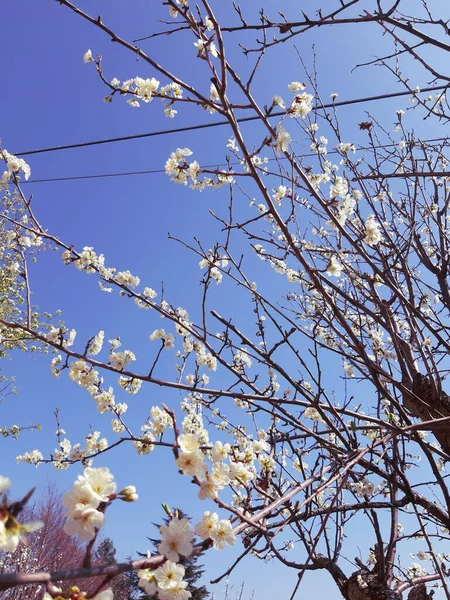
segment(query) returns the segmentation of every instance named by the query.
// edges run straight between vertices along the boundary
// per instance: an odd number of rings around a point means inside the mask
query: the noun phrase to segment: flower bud
[[[117,494],[120,499],[126,502],[133,502],[137,500],[139,496],[136,492],[136,487],[134,486],[127,486]]]

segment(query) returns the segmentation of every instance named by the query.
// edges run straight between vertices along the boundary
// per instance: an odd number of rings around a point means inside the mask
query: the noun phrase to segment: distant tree
[[[129,576],[125,573],[117,576],[112,580],[108,587],[112,589],[114,596],[114,600],[128,600],[132,598],[132,583]],[[112,541],[109,537],[105,537],[99,544],[95,552],[95,562],[102,564],[113,564],[117,562],[116,555],[116,549]]]
[[[103,564],[113,564],[117,562],[116,557],[116,549],[112,541],[109,537],[105,537],[99,544],[96,550],[95,555],[97,560]]]

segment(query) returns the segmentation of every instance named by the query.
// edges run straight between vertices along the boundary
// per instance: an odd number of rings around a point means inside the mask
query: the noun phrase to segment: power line
[[[45,148],[13,153],[17,156],[23,156],[39,154],[63,150],[79,148],[145,138],[154,137],[171,134],[217,127],[229,124],[230,123],[226,120],[209,123],[198,124],[189,126],[168,129],[119,137],[103,139]],[[403,91],[401,92],[389,93],[381,95],[353,99],[336,102],[332,102],[315,108],[329,108],[354,105],[356,104],[411,95],[411,91]],[[448,88],[448,84],[440,86],[423,88],[421,92],[439,91]],[[236,119],[240,123],[249,122],[259,120],[260,116],[251,116]],[[268,115],[268,118],[278,117],[286,115],[286,112],[278,111]]]
[[[150,170],[127,172],[108,173],[87,175],[73,176],[42,179],[23,181],[20,182],[21,185],[29,183],[35,183],[58,182],[81,180],[92,179],[109,178],[113,177],[134,176],[139,175],[152,174],[165,173],[165,169],[153,169]],[[221,165],[212,165],[208,166],[205,166],[205,168],[216,167],[223,166]]]
[[[60,182],[118,177],[160,174],[165,173],[165,169],[152,169],[139,171],[123,172],[108,173],[85,175],[73,176],[50,178],[22,181],[20,185],[29,184],[55,182]],[[390,144],[375,145],[373,146],[356,148],[356,152],[359,152],[368,150],[394,147],[398,144],[392,143]],[[208,169],[224,167],[228,164],[233,165],[241,164],[238,162],[204,165],[203,168]],[[444,141],[448,139],[447,137],[440,137],[421,140],[423,142],[430,143]],[[302,154],[302,158],[316,157],[317,153]],[[269,161],[280,160],[287,160],[285,156],[280,158],[270,158]],[[329,151],[326,155],[339,154],[339,151]],[[370,178],[375,177],[362,177],[359,179]]]

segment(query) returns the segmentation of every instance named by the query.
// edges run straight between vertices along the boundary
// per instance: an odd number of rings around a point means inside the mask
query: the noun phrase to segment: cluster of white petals
[[[185,159],[193,154],[189,148],[178,148],[171,153],[165,164],[165,173],[170,176],[172,181],[179,184],[186,185],[191,182],[189,187],[194,190],[202,191],[206,188],[220,188],[227,184],[232,184],[234,181],[233,176],[224,170],[216,173],[214,177],[207,177],[199,178],[199,174],[203,172],[198,162],[195,160],[190,163]]]
[[[379,223],[375,220],[375,216],[370,214],[365,223],[365,236],[363,241],[369,246],[373,246],[380,242],[383,238],[379,227],[380,227]]]
[[[275,142],[275,150],[277,154],[288,151],[291,138],[290,134],[288,133],[282,125],[278,125],[277,130],[277,136]]]
[[[24,159],[19,158],[11,154],[5,150],[1,150],[0,157],[6,162],[6,166],[7,170],[3,174],[1,180],[2,183],[5,183],[9,181],[13,175],[18,175],[21,170],[24,176],[25,180],[28,180],[31,174],[31,169]]]
[[[217,513],[213,513],[206,511],[203,516],[201,521],[195,527],[195,532],[204,540],[210,538],[213,540],[213,547],[218,550],[223,550],[226,545],[231,546],[235,545],[236,538],[229,520],[219,520]]]
[[[77,535],[81,541],[89,541],[95,538],[97,532],[105,523],[104,509],[98,510],[101,504],[110,502],[116,491],[116,485],[108,468],[93,468],[87,467],[74,483],[71,490],[63,498],[63,504],[67,511],[66,516],[67,520],[64,526],[64,531],[69,535]]]
[[[230,520],[219,520],[217,513],[205,512],[200,522],[191,531],[189,519],[172,516],[168,524],[160,527],[161,542],[158,546],[159,553],[166,557],[167,561],[161,566],[155,570],[149,568],[138,571],[139,585],[150,596],[158,594],[158,600],[188,600],[192,594],[186,589],[188,585],[183,579],[185,575],[185,567],[178,562],[190,556],[193,550],[192,540],[197,535],[203,540],[212,539],[213,547],[218,550],[223,550],[226,545],[231,546],[235,544],[236,539]],[[192,437],[184,435],[180,441],[184,449],[193,450],[196,443]]]
[[[164,525],[160,527],[160,531],[162,540],[158,547],[158,551],[170,561],[177,562],[180,560],[180,556],[189,557],[193,551],[192,541],[195,536],[195,532],[191,530],[189,520],[186,518],[179,519],[178,517],[173,517],[170,521],[168,525]]]

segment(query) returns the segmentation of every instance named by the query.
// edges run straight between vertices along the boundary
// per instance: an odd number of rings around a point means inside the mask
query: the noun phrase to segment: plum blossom
[[[379,224],[375,221],[375,217],[372,213],[367,219],[365,223],[365,236],[363,240],[368,246],[373,246],[380,242],[383,238],[381,233],[379,229]]]
[[[99,333],[94,336],[89,346],[88,353],[90,355],[95,355],[99,354],[102,348],[104,339],[104,331],[99,331]]]
[[[10,179],[12,174],[17,174],[21,169],[24,175],[26,181],[28,180],[31,174],[30,166],[26,163],[24,159],[18,158],[3,149],[0,155],[6,162],[7,171],[3,172],[2,181],[6,182]]]
[[[217,524],[211,531],[210,536],[213,541],[213,547],[218,550],[223,550],[226,545],[233,546],[236,541],[236,537],[233,531],[230,520],[220,520]]]
[[[129,270],[125,270],[127,271],[118,272],[115,277],[116,281],[121,285],[133,288],[137,287],[139,285],[140,281],[139,277],[133,276]]]
[[[220,489],[212,479],[207,479],[200,484],[200,489],[198,493],[198,499],[204,500],[207,498],[211,499],[215,499],[218,497],[218,493],[219,489]]]
[[[204,480],[205,476],[206,466],[204,462],[204,456],[201,450],[197,450],[193,452],[181,452],[175,462],[177,467],[184,473],[182,474],[192,477],[197,477],[201,480]]]
[[[87,508],[98,508],[100,501],[98,497],[94,492],[88,482],[84,480],[76,480],[74,483],[70,492],[66,493],[63,497],[63,505],[67,510],[67,517],[72,519],[72,515],[77,515]]]
[[[18,455],[16,458],[16,463],[25,462],[31,464],[35,464],[37,468],[44,458],[42,452],[36,449],[30,452],[26,452],[22,455]]]
[[[201,520],[195,527],[195,533],[203,540],[210,538],[213,540],[214,549],[222,550],[226,544],[231,546],[235,544],[236,538],[229,520],[219,520],[217,513],[213,512],[205,511]]]
[[[195,532],[200,538],[204,540],[211,537],[212,532],[217,525],[219,521],[217,513],[213,512],[205,511],[203,515],[202,519],[194,528]]]
[[[95,468],[87,467],[84,471],[84,476],[78,476],[78,480],[87,482],[95,495],[100,501],[104,502],[108,501],[110,496],[114,494],[116,490],[116,484],[114,481],[114,477],[108,468]]]
[[[64,531],[69,535],[78,535],[81,541],[90,541],[94,538],[98,529],[102,527],[105,521],[105,515],[98,509],[101,502],[108,502],[115,493],[116,485],[113,480],[113,476],[110,472],[108,468],[96,468],[87,467],[84,471],[84,475],[80,475],[73,485],[71,491],[66,494],[63,499],[63,504],[67,511],[66,516],[69,520],[64,524]],[[124,493],[127,488],[121,492]]]
[[[337,197],[345,198],[348,192],[348,181],[341,177],[336,177],[335,181],[330,187],[330,198],[333,199]]]
[[[64,525],[64,532],[70,536],[77,535],[81,541],[91,541],[95,537],[97,530],[103,526],[105,521],[105,515],[94,508],[87,508],[75,514],[73,520],[68,520]]]
[[[186,589],[188,585],[187,581],[182,581],[175,584],[174,586],[164,590],[161,589],[158,594],[159,600],[188,600],[193,595]]]
[[[136,360],[136,358],[133,352],[129,350],[126,350],[122,352],[111,352],[109,358],[111,365],[115,368],[119,370],[123,370],[127,365]]]
[[[134,83],[136,87],[136,93],[138,97],[147,103],[152,101],[153,94],[156,92],[160,84],[160,82],[153,77],[150,79],[143,79],[139,77],[134,78]]]
[[[96,386],[99,382],[99,373],[95,370],[83,360],[80,359],[76,361],[71,363],[69,370],[69,378],[76,383],[78,383],[81,387],[88,388],[91,386]]]
[[[182,581],[185,574],[185,569],[183,565],[175,563],[171,561],[168,561],[160,567],[154,572],[159,588],[165,590],[171,588],[178,584]]]
[[[293,92],[302,91],[306,89],[306,84],[297,81],[293,81],[288,85],[288,89]]]
[[[317,409],[313,407],[308,407],[304,412],[304,417],[316,421],[323,423],[325,423],[324,419],[322,417]]]
[[[117,497],[121,500],[127,502],[133,502],[137,501],[139,496],[136,492],[136,487],[131,485],[127,486],[119,492],[118,491]]]
[[[194,434],[189,433],[187,434],[183,434],[178,437],[178,443],[180,447],[183,452],[194,452],[200,449],[200,442],[198,436]]]
[[[288,112],[291,117],[299,117],[304,119],[311,111],[313,108],[313,96],[304,92],[296,96],[295,97]]]
[[[341,263],[339,262],[335,256],[333,256],[327,268],[326,273],[329,276],[340,277],[343,267]]]
[[[275,201],[278,205],[281,205],[281,201],[286,195],[287,191],[287,187],[283,185],[280,185],[272,196]]]
[[[281,108],[285,108],[286,107],[285,103],[283,99],[280,95],[275,95],[272,100],[272,104],[273,106],[277,105]]]
[[[139,579],[138,583],[139,587],[143,588],[149,596],[153,596],[157,592],[158,588],[158,583],[155,576],[155,571],[151,569],[142,569],[144,570],[139,570],[137,574]],[[147,557],[150,558],[150,552],[147,552]]]
[[[290,134],[288,133],[282,125],[279,125],[277,129],[277,136],[275,142],[275,150],[278,155],[281,152],[286,152],[288,151],[291,138]]]
[[[213,462],[220,462],[226,460],[231,450],[230,444],[226,443],[224,444],[220,441],[216,441],[212,448],[212,452],[211,456]]]
[[[191,531],[188,519],[184,518],[173,517],[167,526],[166,525],[160,526],[160,532],[162,537],[162,541],[158,547],[158,551],[162,554],[169,560],[173,562],[179,562],[180,556],[189,557],[193,548],[191,542],[195,535],[194,531]]]

